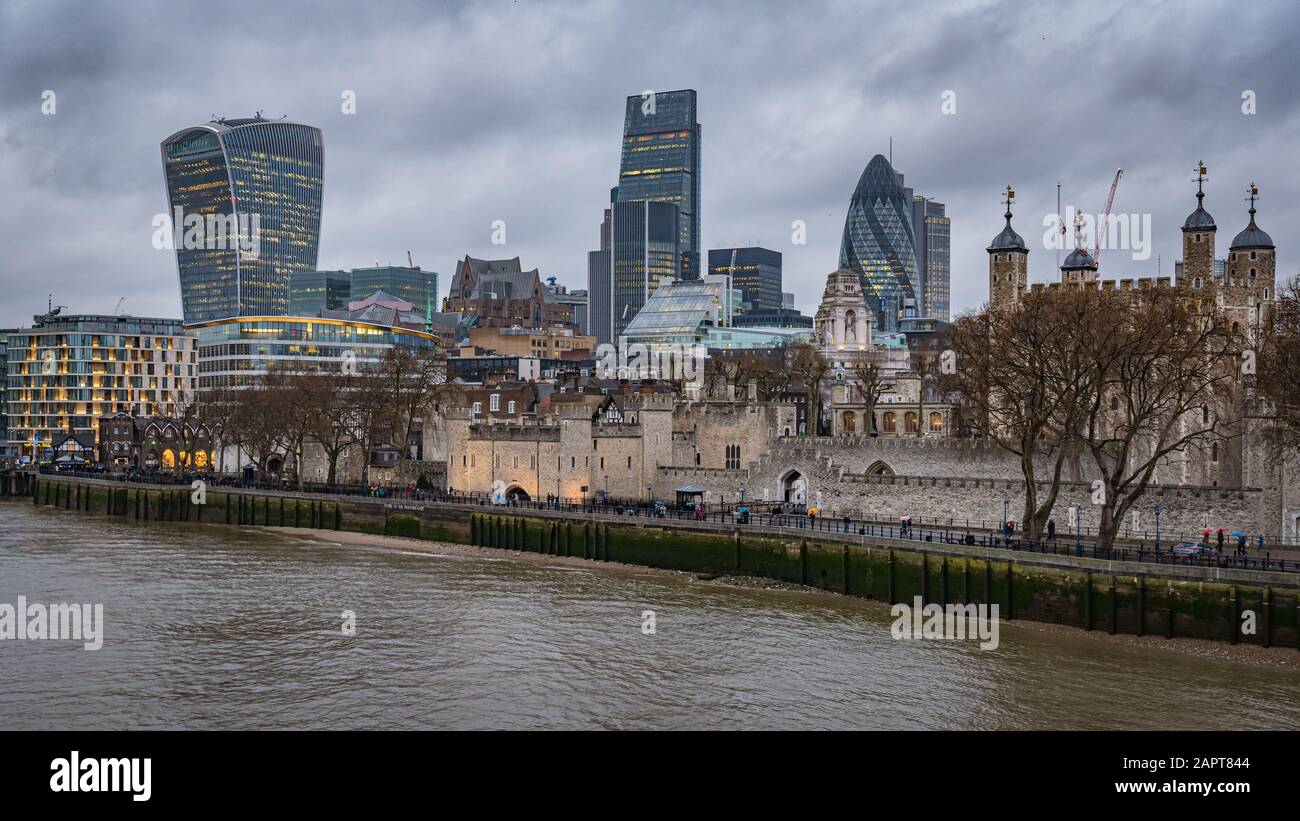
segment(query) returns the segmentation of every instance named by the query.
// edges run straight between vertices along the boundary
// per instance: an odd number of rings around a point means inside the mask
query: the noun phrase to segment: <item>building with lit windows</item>
[[[286,121],[269,121],[260,116],[244,119],[220,119],[178,131],[160,143],[181,290],[183,317],[187,324],[245,315],[287,315],[290,310],[290,274],[317,269],[323,174],[323,147],[320,129]]]
[[[196,342],[177,319],[92,315],[60,315],[56,313],[34,317],[33,328],[7,330],[5,377],[6,447],[23,462],[50,460],[56,443],[71,437],[92,448],[97,441],[100,417],[120,413],[142,416],[172,416],[190,400],[197,376]]]
[[[913,200],[913,233],[916,243],[915,247],[921,299],[919,305],[918,316],[946,321],[950,319],[950,249],[951,221],[946,215],[946,205],[921,195],[914,195]]]
[[[782,256],[780,252],[760,247],[727,248],[709,250],[708,270],[711,275],[730,275],[733,287],[739,289],[743,293],[744,312],[757,311],[776,311],[782,308]]]
[[[678,207],[670,202],[638,202],[613,202],[605,214],[605,223],[602,227],[602,240],[608,246],[589,255],[589,332],[601,343],[614,343],[662,283],[679,278],[680,240]]]
[[[632,95],[627,98],[619,179],[612,201],[621,202],[650,201],[676,205],[678,267],[677,278],[697,279],[701,276],[700,243],[700,178],[701,128],[697,120],[696,91],[688,89],[674,91]]]
[[[304,370],[326,370],[343,371],[353,366],[360,370],[376,366],[389,348],[403,347],[419,350],[431,350],[439,346],[439,337],[423,330],[414,322],[408,325],[335,318],[253,316],[232,318],[187,326],[187,330],[197,336],[198,358],[198,390],[201,394],[215,389],[244,387],[253,384],[273,366]]]

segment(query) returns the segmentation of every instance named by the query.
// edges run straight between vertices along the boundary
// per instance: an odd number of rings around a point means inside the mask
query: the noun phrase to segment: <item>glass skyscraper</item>
[[[184,322],[194,323],[235,316],[275,316],[289,313],[289,280],[292,272],[316,270],[322,195],[323,149],[320,129],[283,121],[269,121],[259,116],[247,119],[221,119],[179,131],[163,141],[161,147],[181,290]]]
[[[614,199],[619,202],[648,201],[671,203],[677,207],[679,223],[679,279],[700,279],[700,125],[697,121],[696,91],[690,89],[629,96],[626,102],[623,144],[618,187]]]
[[[839,266],[858,272],[868,305],[876,315],[876,329],[882,332],[897,331],[899,320],[920,310],[923,303],[916,257],[911,194],[885,157],[877,153],[863,171],[852,196],[842,239]]]
[[[598,343],[614,343],[660,285],[667,280],[679,278],[679,209],[671,202],[612,202],[602,227],[602,250],[589,252],[589,333],[596,337]]]
[[[381,266],[372,268],[359,268],[351,270],[350,300],[363,300],[380,289],[413,305],[422,314],[427,310],[437,310],[439,303],[437,296],[439,274],[433,271],[425,271],[418,267]]]
[[[950,219],[946,217],[946,208],[944,204],[917,194],[913,199],[913,233],[916,240],[915,247],[920,284],[921,298],[919,316],[947,321],[950,319]]]
[[[344,270],[293,272],[290,277],[290,315],[298,317],[313,317],[320,316],[322,310],[336,310],[345,308],[351,298],[352,274]]]
[[[742,291],[746,311],[778,311],[782,306],[782,256],[780,252],[756,246],[730,249],[710,249],[708,259],[708,270],[710,274],[727,275],[732,276],[732,286]]]

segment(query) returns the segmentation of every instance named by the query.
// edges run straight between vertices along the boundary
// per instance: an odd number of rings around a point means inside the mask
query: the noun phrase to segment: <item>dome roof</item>
[[[1008,213],[1006,224],[1002,231],[995,237],[987,248],[989,252],[1014,250],[1028,253],[1028,249],[1023,238],[1010,226],[1010,217]]]
[[[1079,248],[1075,248],[1067,257],[1061,266],[1061,270],[1080,270],[1085,269],[1096,270],[1097,266],[1092,257],[1088,252]]]
[[[1252,206],[1250,210],[1251,218],[1248,226],[1235,237],[1230,246],[1230,250],[1257,248],[1273,249],[1275,246],[1270,236],[1256,225],[1254,217],[1255,210]]]
[[[1183,231],[1211,230],[1216,229],[1216,225],[1212,216],[1199,203],[1197,209],[1188,216],[1182,228]]]
[[[854,192],[852,199],[872,199],[878,197],[896,197],[902,199],[905,195],[905,188],[899,181],[898,176],[887,158],[877,153],[869,162],[860,177]]]

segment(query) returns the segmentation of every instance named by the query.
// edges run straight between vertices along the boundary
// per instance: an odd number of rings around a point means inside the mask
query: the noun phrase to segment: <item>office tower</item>
[[[160,143],[181,291],[184,322],[193,323],[241,315],[281,316],[289,312],[289,278],[293,272],[317,269],[322,189],[323,149],[320,129],[284,121],[269,121],[259,116],[246,119],[219,119],[177,132]]]
[[[950,308],[950,219],[946,217],[946,208],[944,204],[920,195],[914,195],[912,212],[920,296],[919,316],[948,321]]]
[[[609,317],[602,326],[611,336],[604,340],[596,333],[599,342],[616,341],[661,283],[680,277],[679,210],[676,205],[668,202],[613,202],[610,211],[611,264],[607,306],[592,304],[593,319],[598,310]]]
[[[352,274],[346,270],[293,272],[290,277],[290,316],[311,317],[319,316],[322,310],[335,310],[345,308],[351,298]]]
[[[697,119],[696,93],[693,89],[628,96],[626,103],[624,131],[619,181],[613,200],[621,202],[648,201],[671,203],[677,207],[679,224],[678,247],[679,261],[677,277],[683,279],[700,279],[700,149],[701,129]]]
[[[839,266],[858,272],[868,307],[875,315],[876,331],[889,332],[897,330],[900,319],[917,310],[923,299],[919,291],[913,227],[912,199],[902,182],[902,176],[896,173],[886,158],[879,154],[874,156],[862,173],[852,196],[843,234]]]
[[[609,343],[613,341],[612,318],[612,286],[611,237],[612,208],[605,208],[600,231],[600,245],[598,249],[588,252],[588,292],[589,296],[587,333],[595,337],[598,343]]]
[[[713,249],[709,251],[708,270],[710,274],[726,274],[731,276],[733,287],[741,290],[746,311],[770,311],[782,308],[782,253],[760,247],[743,247],[730,249]]]
[[[378,266],[370,268],[357,268],[351,270],[350,300],[362,300],[377,291],[383,291],[413,305],[420,312],[438,310],[438,273],[431,271],[423,271],[420,267]]]

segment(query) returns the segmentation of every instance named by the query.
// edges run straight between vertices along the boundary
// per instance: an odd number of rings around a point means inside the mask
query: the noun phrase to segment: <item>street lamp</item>
[[[1002,522],[1002,534],[1005,538],[1007,535],[1007,524],[1009,516],[1009,495],[1008,491],[1004,489],[1003,495],[1004,507],[1004,514]]]
[[[647,492],[647,518],[650,518],[652,514],[653,498],[652,489],[653,485],[649,481],[646,486]]]
[[[1163,507],[1159,504],[1156,504],[1153,509],[1155,520],[1155,550],[1158,556],[1160,549],[1160,516],[1163,511]]]
[[[1083,515],[1083,507],[1079,506],[1076,510],[1075,516],[1076,554],[1077,558],[1082,556],[1081,538],[1081,534],[1083,527],[1082,519]]]

